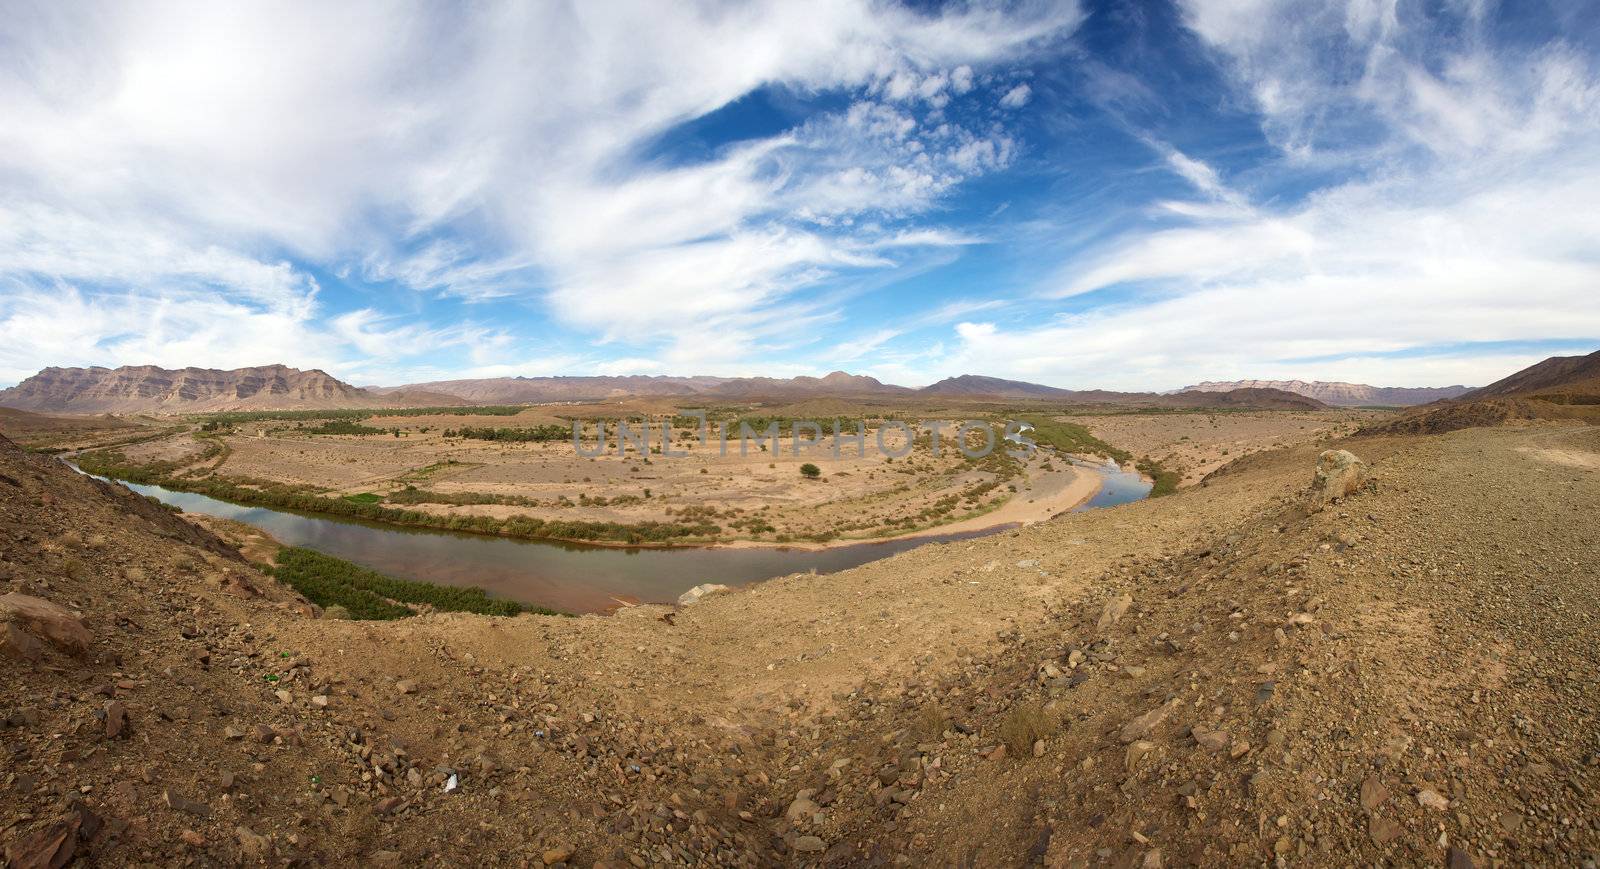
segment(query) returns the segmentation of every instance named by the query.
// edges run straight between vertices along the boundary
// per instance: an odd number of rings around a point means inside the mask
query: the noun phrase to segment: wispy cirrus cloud
[[[958,331],[962,349],[947,364],[948,370],[999,370],[1065,383],[1176,387],[1202,378],[1360,376],[1389,383],[1396,369],[1432,383],[1489,381],[1540,357],[1492,350],[1503,343],[1564,341],[1576,348],[1599,335],[1600,215],[1584,204],[1600,196],[1600,69],[1593,54],[1557,38],[1537,45],[1501,46],[1475,10],[1441,10],[1431,19],[1415,8],[1382,3],[1307,4],[1277,0],[1188,0],[1184,20],[1202,38],[1240,100],[1250,104],[1279,157],[1231,180],[1218,168],[1146,135],[1167,171],[1185,180],[1199,197],[1158,202],[1155,225],[1121,233],[1087,251],[1041,291],[1049,299],[1093,298],[1043,325],[972,322]],[[1251,186],[1276,190],[1309,170],[1313,181],[1296,197],[1257,198]],[[1017,347],[1037,348],[1024,359],[1014,358]],[[1476,360],[1461,347],[1487,347]]]
[[[1459,347],[1594,338],[1600,81],[1594,45],[1545,12],[1485,4],[1188,0],[1120,16],[1065,3],[977,1],[933,9],[869,0],[579,4],[481,3],[464,10],[375,3],[240,5],[15,3],[0,22],[0,382],[53,362],[301,363],[370,381],[489,371],[533,374],[635,365],[675,373],[822,373],[832,352],[871,372],[917,383],[971,370],[1069,384],[1170,385],[1200,376],[1324,376],[1335,358],[1350,371],[1383,364],[1440,377],[1461,371]]]
[[[456,11],[375,3],[212,6],[20,5],[1,23],[0,106],[0,275],[84,282],[84,305],[117,306],[101,289],[146,291],[176,281],[209,287],[232,304],[303,321],[341,313],[314,276],[319,270],[476,303],[508,298],[547,304],[549,314],[570,328],[643,344],[670,342],[687,361],[702,335],[675,336],[689,320],[722,331],[724,341],[760,335],[762,317],[789,316],[789,296],[842,269],[893,267],[913,236],[886,230],[878,241],[861,240],[850,228],[865,218],[892,220],[923,212],[955,184],[1007,165],[1015,144],[1005,129],[944,116],[955,100],[974,99],[974,71],[1016,58],[1071,31],[1083,17],[1074,4],[973,4],[934,14],[862,0],[815,3],[626,4],[490,3]],[[658,136],[766,87],[855,95],[849,105],[697,160],[665,160],[645,153]],[[355,360],[375,345],[335,323],[321,332],[345,341],[336,353]]]

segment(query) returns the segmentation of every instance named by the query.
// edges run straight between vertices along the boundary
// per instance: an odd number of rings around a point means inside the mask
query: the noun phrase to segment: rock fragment
[[[123,704],[119,701],[113,700],[104,706],[104,735],[106,739],[115,739],[122,738],[128,725],[128,714]]]
[[[1180,701],[1175,701],[1164,703],[1130,721],[1123,726],[1119,733],[1119,739],[1124,744],[1133,742],[1149,736],[1153,729],[1165,720],[1171,713]]]
[[[1422,789],[1416,795],[1417,801],[1422,807],[1439,811],[1447,811],[1450,805],[1450,801],[1437,792],[1431,789]]]
[[[207,804],[189,799],[168,788],[163,791],[163,799],[166,805],[171,809],[204,818],[211,816],[211,810]]]
[[[66,608],[47,600],[15,592],[0,596],[0,620],[16,623],[69,654],[80,655],[86,653],[92,637],[79,618]]]
[[[694,587],[680,595],[678,602],[678,607],[686,607],[697,603],[710,596],[730,591],[729,587],[725,585],[712,583],[705,583]]]
[[[1097,629],[1102,631],[1118,622],[1126,614],[1132,603],[1131,595],[1124,594],[1106,603],[1097,622]]]
[[[1388,790],[1375,775],[1369,775],[1361,782],[1359,795],[1361,807],[1368,811],[1374,810],[1387,800],[1390,795]]]
[[[1192,735],[1200,747],[1208,751],[1215,752],[1227,749],[1231,743],[1231,739],[1228,733],[1220,730],[1212,731],[1195,730]]]

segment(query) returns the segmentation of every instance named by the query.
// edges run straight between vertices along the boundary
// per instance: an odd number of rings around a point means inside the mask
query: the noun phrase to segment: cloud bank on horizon
[[[1600,12],[1593,3],[1216,0],[919,4],[855,1],[655,3],[348,4],[13,4],[0,29],[0,385],[50,365],[298,365],[366,384],[509,375],[653,373],[790,376],[844,368],[912,386],[971,372],[1071,387],[1169,388],[1208,378],[1336,379],[1411,386],[1486,382],[1553,353],[1593,351],[1600,334]]]

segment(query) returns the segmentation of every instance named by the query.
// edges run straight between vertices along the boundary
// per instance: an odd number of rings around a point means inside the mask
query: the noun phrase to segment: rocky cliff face
[[[279,365],[226,370],[190,368],[170,370],[152,366],[127,366],[119,368],[46,368],[15,387],[0,391],[0,406],[32,410],[78,412],[185,412],[237,409],[267,409],[313,407],[356,407],[380,403],[376,397],[316,369],[304,371]]]
[[[1309,397],[1330,405],[1342,406],[1384,405],[1389,406],[1409,406],[1458,397],[1472,389],[1466,386],[1430,387],[1378,387],[1357,383],[1289,380],[1241,380],[1224,382],[1208,381],[1186,387],[1183,391],[1225,392],[1240,389],[1276,389]]]

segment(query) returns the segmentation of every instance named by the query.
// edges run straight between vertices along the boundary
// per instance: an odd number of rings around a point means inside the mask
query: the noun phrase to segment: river
[[[820,573],[840,571],[922,545],[985,536],[1009,527],[872,542],[823,549],[682,547],[664,548],[624,548],[496,537],[426,529],[416,529],[239,504],[156,486],[124,483],[128,488],[184,510],[243,522],[262,530],[286,545],[311,548],[393,576],[453,585],[482,587],[493,595],[573,613],[607,611],[622,601],[670,603],[689,588],[707,581],[735,586],[813,569]],[[1102,475],[1102,487],[1077,510],[1107,507],[1143,498],[1152,486],[1137,473],[1108,465],[1079,464],[1088,472]]]

